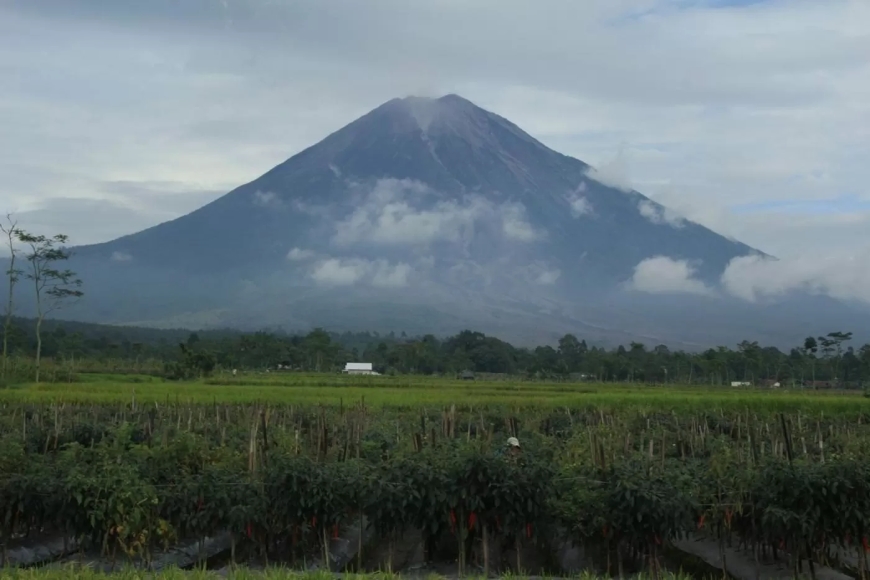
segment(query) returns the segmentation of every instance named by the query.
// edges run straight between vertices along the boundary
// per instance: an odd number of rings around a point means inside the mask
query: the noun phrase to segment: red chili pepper
[[[865,552],[870,553],[870,543],[868,543],[868,539],[865,535],[863,538],[862,536],[862,544],[865,551]]]
[[[602,532],[604,537],[607,537],[608,535],[608,526],[606,525],[605,524],[602,528]]]
[[[468,523],[469,527],[469,530],[473,530],[477,520],[477,516],[475,512],[471,512]]]
[[[699,519],[697,527],[699,530],[703,528],[704,527],[705,519],[705,514],[702,514]]]
[[[334,524],[333,531],[333,539],[338,539],[339,537],[339,528],[338,524]]]
[[[531,538],[532,536],[532,525],[531,523],[527,523],[526,526],[526,532],[527,538]]]
[[[451,510],[449,515],[450,523],[451,533],[455,533],[456,529],[456,520],[455,511]]]
[[[247,537],[250,539],[252,536],[252,527],[251,523],[248,523],[246,527]]]
[[[725,513],[725,515],[726,525],[730,527],[733,514],[731,510],[727,509]]]

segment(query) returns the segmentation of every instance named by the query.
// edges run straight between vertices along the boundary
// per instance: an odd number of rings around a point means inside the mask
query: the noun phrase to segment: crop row
[[[36,530],[55,530],[111,555],[120,551],[147,559],[153,550],[181,540],[231,531],[235,543],[275,561],[289,561],[325,547],[342,529],[364,520],[384,539],[408,529],[422,530],[427,546],[451,536],[461,558],[468,538],[485,536],[492,542],[538,542],[567,533],[577,541],[624,559],[656,558],[666,543],[701,530],[723,538],[735,534],[741,541],[790,554],[794,559],[819,558],[833,546],[870,550],[870,468],[865,457],[838,456],[822,462],[772,456],[738,460],[727,453],[702,458],[660,457],[634,451],[613,462],[603,456],[596,462],[559,462],[546,451],[512,460],[479,441],[450,440],[437,446],[370,459],[327,460],[317,455],[298,454],[291,446],[274,447],[253,462],[251,453],[206,444],[200,436],[187,432],[161,444],[138,443],[131,428],[114,429],[93,446],[71,442],[50,453],[29,453],[19,444],[5,438],[0,454],[0,541],[5,545],[14,535]]]

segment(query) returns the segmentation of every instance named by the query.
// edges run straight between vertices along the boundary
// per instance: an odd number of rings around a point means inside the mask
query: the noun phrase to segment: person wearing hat
[[[519,442],[517,438],[512,436],[508,438],[506,446],[506,454],[508,458],[515,461],[522,453],[522,449]]]

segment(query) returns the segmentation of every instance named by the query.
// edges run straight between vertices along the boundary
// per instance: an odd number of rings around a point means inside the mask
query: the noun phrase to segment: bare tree
[[[21,232],[11,214],[6,215],[7,225],[0,223],[0,230],[6,238],[6,242],[10,255],[9,267],[6,272],[8,287],[8,293],[3,330],[2,361],[2,370],[0,370],[0,383],[4,382],[7,376],[9,336],[11,329],[14,306],[14,288],[23,272],[16,268],[16,260],[18,252],[15,242]]]
[[[23,275],[32,282],[35,294],[37,319],[35,328],[37,341],[35,381],[40,382],[41,345],[41,326],[46,315],[62,307],[69,299],[82,297],[83,293],[80,289],[82,282],[70,269],[62,270],[55,268],[58,262],[68,260],[71,254],[64,246],[69,237],[63,234],[58,234],[50,238],[42,235],[37,236],[19,231],[17,238],[29,247],[30,251],[25,257],[30,266],[29,271]]]

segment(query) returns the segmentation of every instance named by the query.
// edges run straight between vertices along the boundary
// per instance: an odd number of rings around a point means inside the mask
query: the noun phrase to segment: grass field
[[[339,375],[272,374],[208,379],[196,382],[168,382],[146,375],[93,375],[80,375],[78,382],[31,384],[0,390],[0,402],[35,403],[65,402],[98,403],[148,402],[217,403],[237,403],[260,402],[268,404],[347,406],[363,401],[369,406],[399,408],[454,405],[461,407],[502,406],[521,408],[588,408],[618,409],[623,407],[677,410],[741,409],[746,408],[761,411],[798,411],[849,414],[870,412],[870,400],[860,393],[672,385],[664,386],[587,383],[511,381],[461,381],[452,379],[419,377],[351,377]]]

